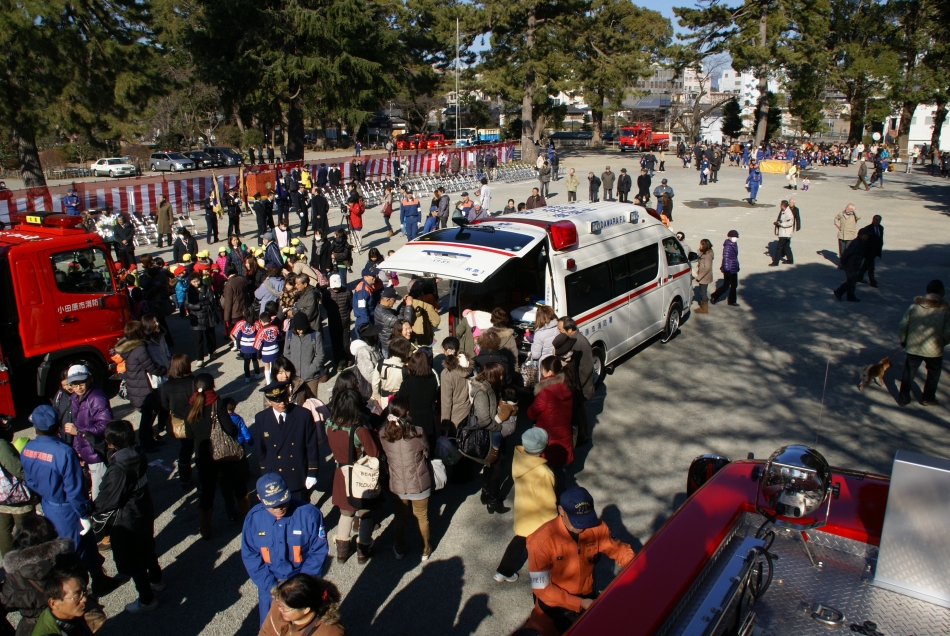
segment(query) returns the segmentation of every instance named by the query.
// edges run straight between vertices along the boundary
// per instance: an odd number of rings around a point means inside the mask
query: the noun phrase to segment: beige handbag
[[[187,436],[186,432],[185,419],[176,417],[174,414],[169,413],[173,436],[178,439],[185,439]]]
[[[340,467],[344,478],[345,491],[348,497],[358,499],[372,499],[380,494],[379,482],[380,472],[379,458],[364,455],[358,460],[354,460],[355,450],[354,446],[356,426],[350,428],[349,441],[349,464]]]

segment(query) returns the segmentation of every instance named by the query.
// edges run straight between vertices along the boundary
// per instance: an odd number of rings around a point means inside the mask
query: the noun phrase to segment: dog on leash
[[[882,360],[863,369],[862,374],[862,380],[858,387],[861,392],[863,388],[873,381],[879,386],[883,386],[883,378],[886,371],[891,365],[890,358],[885,356]]]

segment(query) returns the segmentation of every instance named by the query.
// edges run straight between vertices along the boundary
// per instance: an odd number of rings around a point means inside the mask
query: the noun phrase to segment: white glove
[[[80,534],[82,536],[87,534],[92,528],[92,523],[90,519],[86,518],[80,518],[79,521],[82,528]]]
[[[307,477],[305,481],[305,486],[308,490],[312,489],[316,486],[317,482],[317,478],[315,477]]]

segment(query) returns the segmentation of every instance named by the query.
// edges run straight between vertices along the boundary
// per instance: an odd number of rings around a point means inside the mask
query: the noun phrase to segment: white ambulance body
[[[489,312],[498,305],[511,313],[517,331],[532,329],[537,304],[551,305],[557,316],[572,316],[593,347],[595,371],[600,382],[607,366],[660,333],[664,343],[678,331],[683,313],[688,312],[692,294],[690,283],[690,261],[697,257],[687,253],[669,229],[642,209],[625,203],[599,202],[544,207],[499,217],[474,225],[437,230],[411,241],[383,263],[383,269],[452,281],[449,320],[452,325],[466,309]],[[530,343],[522,342],[522,351],[530,349]]]

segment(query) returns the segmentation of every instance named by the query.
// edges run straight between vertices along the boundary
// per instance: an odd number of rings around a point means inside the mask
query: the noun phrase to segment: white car
[[[125,158],[102,158],[92,164],[91,168],[95,176],[108,176],[112,177],[129,176],[135,176],[136,172],[136,168]]]

